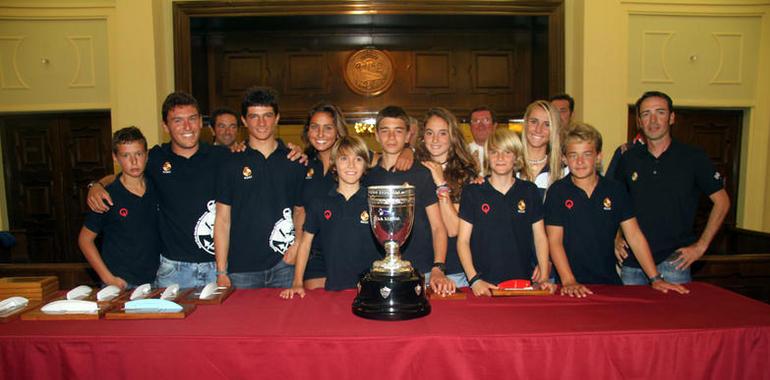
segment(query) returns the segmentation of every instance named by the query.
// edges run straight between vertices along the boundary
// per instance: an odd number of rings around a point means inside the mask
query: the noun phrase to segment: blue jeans
[[[690,268],[682,270],[677,270],[676,265],[670,261],[666,260],[657,265],[657,269],[666,281],[671,283],[682,284],[691,282]],[[649,280],[648,278],[641,268],[638,268],[623,266],[621,270],[621,278],[624,285],[649,285]]]
[[[160,265],[157,272],[156,283],[158,287],[163,288],[175,284],[179,284],[180,288],[195,288],[202,287],[211,282],[216,282],[216,266],[215,262],[185,262],[173,260],[160,256]]]
[[[447,274],[446,276],[456,284],[457,288],[466,287],[470,286],[469,285],[465,274],[461,272],[457,273]],[[428,281],[427,278],[426,281]]]
[[[252,272],[245,272],[231,273],[228,275],[231,281],[232,286],[236,288],[291,288],[294,275],[294,266],[286,263],[281,259],[275,266],[267,270]]]

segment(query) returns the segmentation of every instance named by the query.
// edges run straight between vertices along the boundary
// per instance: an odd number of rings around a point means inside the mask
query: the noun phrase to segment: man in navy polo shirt
[[[690,266],[703,256],[722,223],[730,207],[729,197],[723,187],[723,178],[715,169],[709,158],[701,149],[672,140],[671,129],[676,119],[671,98],[663,92],[651,91],[642,95],[636,103],[638,123],[645,137],[646,145],[636,145],[621,156],[615,178],[624,183],[630,194],[642,230],[649,240],[655,262],[664,278],[674,283],[685,283],[691,281]],[[625,284],[637,284],[643,280],[638,261],[626,254],[624,242],[619,242],[619,259],[629,258],[623,262],[622,278]],[[692,229],[700,194],[706,194],[713,203],[704,231],[697,237]]]
[[[160,244],[157,226],[158,198],[151,181],[145,179],[144,172],[147,161],[147,142],[140,130],[134,126],[115,131],[112,142],[113,158],[121,167],[121,172],[116,181],[106,187],[112,194],[115,207],[102,214],[91,212],[87,214],[78,239],[80,248],[86,258],[105,285],[113,285],[123,288],[132,288],[155,280],[160,252]],[[101,253],[94,243],[99,233],[103,236]]]
[[[383,148],[382,156],[377,165],[367,174],[366,185],[400,185],[407,183],[415,187],[415,199],[414,222],[411,234],[402,248],[404,260],[410,260],[415,269],[426,275],[427,280],[436,293],[441,294],[453,293],[456,285],[444,275],[447,245],[447,234],[441,218],[436,192],[436,188],[429,170],[420,164],[413,164],[411,168],[405,171],[395,171],[394,166],[400,154],[406,147],[409,117],[401,107],[389,106],[382,109],[376,116],[376,139]]]
[[[212,178],[229,152],[223,148],[210,145],[199,141],[202,122],[197,100],[189,94],[175,91],[167,96],[162,106],[163,129],[170,135],[171,141],[162,145],[153,147],[149,153],[146,174],[158,191],[160,211],[158,224],[162,245],[162,249],[156,282],[160,288],[177,283],[183,288],[203,286],[215,280],[213,228],[215,213],[215,180]],[[110,194],[104,190],[104,186],[113,181],[114,176],[108,176],[92,184],[87,201],[91,209],[97,212],[107,211],[113,204]]]
[[[601,161],[601,134],[588,124],[576,123],[566,134],[562,148],[564,157],[570,169],[570,175],[556,182],[550,187],[545,204],[545,220],[551,256],[562,283],[561,294],[582,297],[592,293],[584,284],[622,284],[615,267],[614,240],[617,230],[621,227],[634,251],[637,259],[654,289],[664,292],[671,290],[684,293],[688,291],[680,285],[670,284],[662,279],[653,262],[647,242],[636,221],[628,195],[621,184],[603,178],[596,173],[596,162]]]
[[[246,150],[232,155],[219,173],[217,192],[215,235],[217,271],[217,281],[220,286],[233,286],[237,288],[290,287],[293,279],[295,258],[304,220],[304,209],[301,204],[302,189],[306,171],[303,165],[293,162],[286,157],[290,150],[281,142],[276,139],[277,125],[280,117],[277,94],[272,88],[256,87],[248,90],[242,102],[242,120],[249,134]]]

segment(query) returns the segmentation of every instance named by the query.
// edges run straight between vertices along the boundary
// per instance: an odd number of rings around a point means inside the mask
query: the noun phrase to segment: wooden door
[[[113,171],[110,146],[111,142],[110,118],[107,112],[94,113],[25,115],[0,118],[8,211],[11,228],[26,230],[29,249],[29,262],[63,262],[84,260],[77,246],[77,234],[82,224],[85,209],[86,183]]]
[[[741,138],[742,120],[743,112],[738,110],[701,109],[691,108],[675,108],[675,124],[672,128],[672,134],[674,138],[681,142],[701,147],[711,159],[716,169],[724,177],[726,189],[731,201],[731,208],[723,224],[729,228],[734,228],[736,223],[736,212],[738,188]],[[705,225],[711,208],[711,203],[704,195],[701,200],[696,218],[696,231],[701,231]],[[629,108],[628,119],[628,135],[630,141],[638,132],[634,106]],[[720,244],[712,244],[713,248]]]

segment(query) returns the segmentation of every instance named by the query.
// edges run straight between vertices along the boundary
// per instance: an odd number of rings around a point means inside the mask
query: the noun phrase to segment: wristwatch
[[[446,274],[446,267],[445,263],[439,262],[434,262],[432,266],[432,268],[437,268],[442,271],[442,273]]]
[[[103,186],[98,180],[96,180],[88,183],[87,188],[90,189],[96,185]]]
[[[657,281],[664,280],[664,279],[661,273],[658,273],[658,274],[650,278],[649,279],[649,283],[652,284]]]

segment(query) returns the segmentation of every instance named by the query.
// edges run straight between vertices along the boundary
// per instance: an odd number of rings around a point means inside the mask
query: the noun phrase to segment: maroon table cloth
[[[770,379],[770,306],[707,284],[692,283],[690,295],[661,294],[648,287],[594,286],[595,295],[580,300],[561,296],[503,298],[475,298],[471,293],[465,301],[432,301],[433,312],[423,319],[395,322],[370,321],[356,317],[351,313],[352,291],[339,292],[311,291],[304,299],[280,300],[277,289],[237,290],[223,305],[202,305],[185,320],[15,321],[0,325],[0,379],[115,378],[241,378],[245,379],[300,378],[328,379],[363,378],[367,380],[383,378],[458,379],[481,378],[599,378],[687,379],[704,378],[727,379]]]

